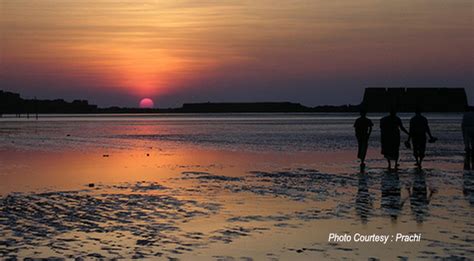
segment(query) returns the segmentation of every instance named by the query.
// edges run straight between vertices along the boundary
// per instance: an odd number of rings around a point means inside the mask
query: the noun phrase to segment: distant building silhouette
[[[425,112],[462,112],[468,104],[467,96],[464,88],[385,88],[366,88],[365,91],[362,103],[366,109],[371,112],[382,112],[390,110],[392,107],[396,107],[398,111],[403,112],[415,111],[417,106],[421,106]]]

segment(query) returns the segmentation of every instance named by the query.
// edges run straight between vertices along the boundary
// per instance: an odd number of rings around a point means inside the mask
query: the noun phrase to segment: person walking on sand
[[[360,113],[360,117],[355,121],[354,125],[356,138],[357,138],[358,146],[358,152],[357,156],[360,161],[360,167],[362,171],[365,167],[365,161],[366,155],[368,148],[368,142],[370,135],[372,131],[373,124],[371,120],[366,117],[366,111],[361,109]]]
[[[400,141],[400,129],[408,135],[409,135],[408,131],[404,127],[400,118],[396,114],[396,110],[392,109],[389,115],[384,117],[380,120],[381,138],[381,152],[387,160],[388,164],[388,169],[391,170],[391,161],[393,160],[395,163],[395,170],[399,169],[398,168],[399,153]]]
[[[406,143],[408,148],[411,140],[413,147],[413,154],[416,161],[415,165],[419,167],[418,168],[422,169],[422,162],[425,156],[427,138],[426,137],[426,133],[430,137],[429,142],[431,143],[435,142],[438,138],[433,137],[430,130],[427,119],[421,113],[421,108],[417,108],[415,112],[415,116],[412,117],[410,121],[409,133],[409,137]]]
[[[465,149],[465,166],[464,166],[466,170],[469,170],[474,167],[474,155],[473,151],[474,147],[474,111],[468,107],[467,108],[462,120],[462,130],[463,138]]]

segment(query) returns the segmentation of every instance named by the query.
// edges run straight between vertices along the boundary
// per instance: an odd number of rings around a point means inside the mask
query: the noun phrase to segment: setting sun
[[[152,108],[154,107],[154,103],[152,99],[148,98],[144,98],[140,101],[139,106],[141,108]]]

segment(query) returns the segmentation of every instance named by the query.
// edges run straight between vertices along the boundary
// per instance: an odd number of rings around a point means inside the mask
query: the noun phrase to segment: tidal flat
[[[282,114],[270,115],[214,116],[209,115],[140,117],[134,116],[110,117],[44,117],[37,121],[5,118],[0,120],[0,258],[100,259],[105,258],[176,260],[247,260],[384,259],[438,259],[449,258],[468,259],[474,257],[474,173],[463,170],[462,139],[459,128],[459,115],[427,115],[440,142],[429,144],[424,170],[415,169],[409,150],[402,150],[402,160],[399,172],[388,172],[379,151],[377,127],[372,135],[366,172],[360,173],[356,159],[356,142],[353,136],[352,122],[355,114]],[[328,242],[329,233],[348,234],[421,234],[421,242],[389,242],[385,244],[353,242]],[[369,115],[375,121],[380,115]]]

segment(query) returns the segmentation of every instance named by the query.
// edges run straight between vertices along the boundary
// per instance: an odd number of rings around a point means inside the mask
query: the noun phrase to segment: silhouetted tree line
[[[213,103],[209,102],[207,103],[185,103],[182,107],[178,108],[143,109],[139,108],[127,108],[119,107],[99,108],[97,112],[104,113],[260,113],[283,112],[357,112],[360,106],[354,105],[330,106],[307,107],[298,103],[282,102],[267,102],[245,103]]]
[[[181,108],[156,108],[148,109],[120,107],[115,106],[106,108],[99,108],[95,105],[89,104],[87,100],[75,100],[72,102],[67,102],[61,99],[49,100],[23,99],[19,94],[10,92],[0,91],[0,115],[5,114],[64,113],[228,113],[273,112],[358,112],[358,106],[352,105],[307,107],[298,103],[284,102],[266,102],[244,103],[185,103]]]
[[[97,112],[98,108],[96,105],[90,105],[87,100],[75,100],[71,102],[67,102],[61,99],[51,100],[24,99],[19,96],[21,95],[15,93],[0,91],[0,114],[18,114],[51,113],[90,113]]]
[[[350,111],[355,112],[358,110],[358,106],[351,105],[335,106],[326,106],[308,107],[304,106],[299,103],[283,102],[266,102],[244,103],[214,103],[208,102],[206,103],[185,103],[180,110],[180,112],[201,113],[209,113],[232,112],[248,113],[261,112],[339,112],[348,112]]]

